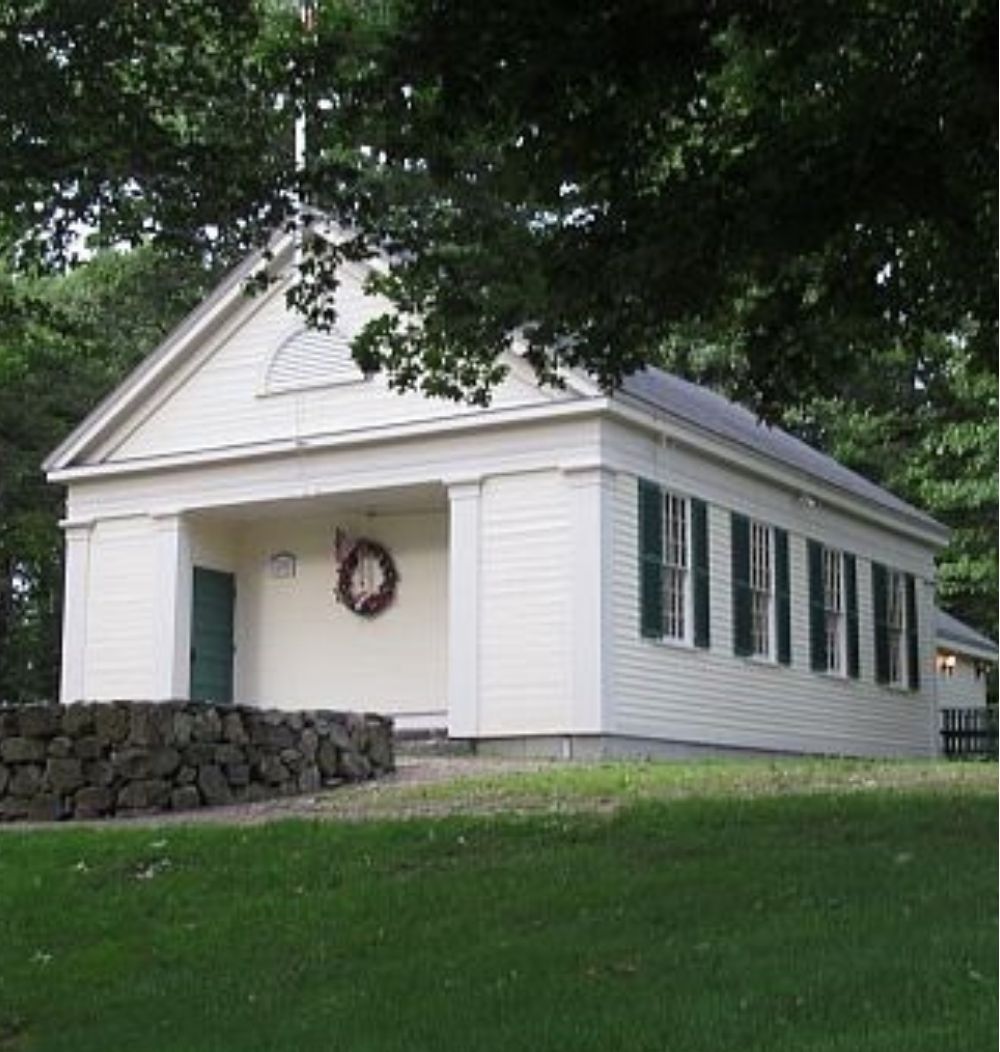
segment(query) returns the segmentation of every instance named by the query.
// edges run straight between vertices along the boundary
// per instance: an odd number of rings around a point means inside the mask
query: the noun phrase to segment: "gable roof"
[[[749,410],[708,389],[651,366],[633,374],[624,381],[621,390],[627,397],[678,420],[689,426],[748,449],[800,474],[823,483],[939,531],[946,530],[934,518],[781,429],[764,424]]]
[[[667,416],[696,433],[700,432],[754,454],[785,470],[835,489],[852,498],[866,502],[944,540],[948,530],[930,516],[786,432],[761,423],[752,412],[714,392],[651,366],[627,377],[612,401],[629,402],[652,418]],[[244,283],[256,270],[265,267],[279,274],[291,264],[295,241],[290,233],[276,235],[266,249],[256,252],[232,270],[209,296],[199,304],[73,432],[47,457],[42,467],[52,474],[71,468],[103,439],[131,411],[162,384],[233,313],[248,304]],[[565,379],[572,389],[585,398],[600,398],[603,394],[587,378],[570,373]]]
[[[939,644],[944,644],[952,649],[996,662],[998,654],[997,644],[992,640],[975,629],[940,608],[936,608],[936,639]]]

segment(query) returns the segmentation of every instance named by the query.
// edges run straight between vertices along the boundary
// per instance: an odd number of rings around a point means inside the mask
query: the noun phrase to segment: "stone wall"
[[[378,716],[320,710],[295,712],[188,702],[123,702],[0,707],[0,820],[54,820],[176,811],[297,794],[377,776],[394,768],[392,721]]]

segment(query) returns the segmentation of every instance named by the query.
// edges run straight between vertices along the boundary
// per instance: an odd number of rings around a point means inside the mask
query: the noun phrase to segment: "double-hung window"
[[[741,656],[756,657],[787,665],[792,662],[789,542],[787,531],[736,513],[731,513],[731,539],[733,606],[733,639],[734,653]]]
[[[691,598],[690,577],[689,504],[687,499],[664,491],[663,498],[663,619],[662,638],[682,642],[689,642],[691,617],[689,611]]]
[[[920,648],[918,626],[917,582],[913,575],[872,562],[872,584],[876,681],[886,685],[915,691],[920,689]]]
[[[773,656],[774,581],[773,532],[770,526],[751,520],[750,526],[749,579],[751,595],[751,655],[769,658]]]
[[[857,580],[857,561],[854,555],[825,545],[811,538],[807,543],[809,598],[810,665],[813,671],[855,679],[860,676]]]
[[[639,614],[640,631],[643,638],[687,644],[697,648],[708,648],[710,644],[710,574],[708,536],[708,509],[705,502],[695,497],[679,495],[649,480],[638,479]]]
[[[822,551],[823,571],[823,610],[826,672],[842,675],[846,672],[845,648],[846,626],[844,592],[844,558],[842,552],[824,547]]]

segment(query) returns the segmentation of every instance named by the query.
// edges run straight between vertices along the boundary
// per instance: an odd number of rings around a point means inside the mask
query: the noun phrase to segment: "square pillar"
[[[612,614],[610,603],[613,568],[613,509],[614,473],[601,465],[564,466],[563,473],[570,490],[571,529],[568,541],[570,548],[570,678],[569,732],[582,735],[612,733],[611,685]]]
[[[93,524],[89,522],[75,523],[66,521],[63,525],[65,540],[65,558],[60,700],[64,704],[87,699],[86,682],[87,614],[91,535]]]
[[[448,737],[469,738],[478,735],[479,719],[479,615],[480,593],[480,525],[481,483],[479,479],[448,484],[449,512],[449,563],[448,586],[449,621],[448,670]]]
[[[188,526],[181,514],[166,514],[153,517],[155,544],[156,588],[153,600],[154,634],[154,658],[151,693],[151,700],[179,700],[188,698],[190,691],[190,659],[192,584],[193,577]]]

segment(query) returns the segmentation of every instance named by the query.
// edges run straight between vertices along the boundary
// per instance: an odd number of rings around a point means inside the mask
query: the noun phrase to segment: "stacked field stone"
[[[0,820],[54,820],[176,811],[304,793],[380,775],[394,769],[392,721],[379,716],[321,710],[295,712],[188,702],[118,702],[0,707]]]

